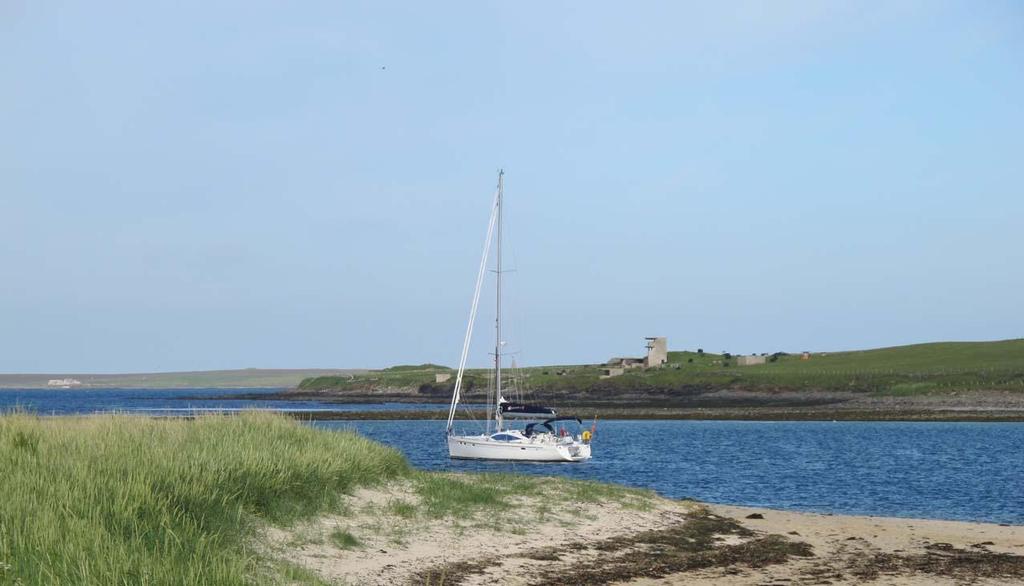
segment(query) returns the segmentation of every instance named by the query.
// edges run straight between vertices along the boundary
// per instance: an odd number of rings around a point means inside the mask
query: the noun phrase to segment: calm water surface
[[[339,404],[311,401],[231,399],[231,395],[273,394],[285,389],[225,389],[203,388],[175,389],[91,389],[0,389],[0,413],[16,409],[47,415],[85,414],[103,412],[130,412],[154,415],[179,415],[207,411],[225,412],[246,409],[268,409],[282,411],[296,410],[309,411],[323,410],[340,411],[373,411],[423,409],[448,409],[448,404],[420,404],[413,406],[397,403],[371,404]]]
[[[339,421],[314,424],[329,429],[351,429],[401,450],[417,468],[436,470],[512,472],[599,480],[649,488],[669,497],[688,497],[708,502],[839,513],[966,520],[1024,524],[1024,423],[783,422],[679,421],[598,421],[593,460],[575,464],[535,464],[449,460],[444,442],[442,421]]]
[[[840,513],[969,520],[1024,524],[1024,423],[953,423],[642,421],[598,421],[593,460],[576,464],[544,464],[454,461],[448,460],[441,421],[334,421],[313,424],[326,429],[351,429],[401,450],[417,468],[435,470],[513,472],[599,480],[649,488],[671,497],[688,497],[710,502]],[[448,407],[444,405],[379,404],[352,405],[297,401],[233,399],[229,395],[276,392],[264,389],[142,389],[32,390],[0,389],[0,412],[17,408],[43,414],[75,414],[113,411],[173,415],[202,411],[229,411],[248,408],[283,410],[392,410]]]

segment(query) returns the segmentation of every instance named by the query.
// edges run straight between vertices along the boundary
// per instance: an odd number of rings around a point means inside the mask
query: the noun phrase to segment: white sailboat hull
[[[474,436],[459,436],[451,435],[447,437],[450,458],[465,459],[525,461],[574,462],[588,460],[591,456],[591,445],[569,438],[563,438],[557,441],[497,441],[486,435]]]

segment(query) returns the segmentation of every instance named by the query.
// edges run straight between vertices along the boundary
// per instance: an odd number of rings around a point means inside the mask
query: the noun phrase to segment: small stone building
[[[642,358],[634,357],[616,357],[612,358],[605,363],[605,367],[626,369],[633,368],[646,368],[662,366],[667,363],[668,357],[667,337],[647,337],[645,346],[647,350],[646,356]],[[612,373],[607,376],[617,376]]]
[[[643,358],[615,357],[606,362],[606,366],[626,369],[630,368],[645,367],[645,359]]]
[[[766,356],[762,355],[752,355],[748,356],[737,356],[737,365],[742,366],[758,365],[766,363]]]
[[[660,366],[667,363],[668,354],[667,341],[667,337],[647,337],[646,340],[647,355],[644,360],[645,367],[651,367]]]
[[[621,375],[624,373],[625,369],[620,367],[607,367],[602,369],[602,373],[598,378],[608,378]]]

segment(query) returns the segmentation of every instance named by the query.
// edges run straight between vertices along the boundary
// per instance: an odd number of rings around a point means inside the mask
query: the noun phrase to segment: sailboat
[[[458,459],[577,462],[589,459],[591,455],[590,432],[576,434],[566,433],[564,424],[575,422],[579,427],[582,423],[577,417],[559,417],[556,411],[550,407],[510,401],[505,398],[502,371],[502,349],[503,345],[501,329],[502,275],[502,217],[504,172],[499,170],[497,188],[493,203],[482,257],[479,268],[447,422],[446,438],[450,457]],[[492,241],[496,249],[496,304],[494,366],[494,384],[493,403],[488,400],[486,433],[474,435],[459,435],[454,432],[453,424],[460,401],[467,359]],[[521,430],[506,424],[506,419],[534,420]]]

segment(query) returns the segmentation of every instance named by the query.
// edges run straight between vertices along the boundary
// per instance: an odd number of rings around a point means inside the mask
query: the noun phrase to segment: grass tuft
[[[483,475],[462,479],[440,474],[419,474],[415,481],[415,490],[421,501],[421,507],[428,517],[439,518],[471,513],[475,511],[484,509],[496,511],[508,508],[509,504],[505,497],[508,493],[507,489],[492,483],[478,481],[488,475]]]
[[[403,500],[396,499],[389,502],[387,506],[387,513],[394,516],[405,519],[411,519],[417,516],[417,507],[413,504]]]
[[[362,546],[362,542],[348,531],[337,529],[330,534],[330,539],[333,544],[340,549],[354,549]]]

